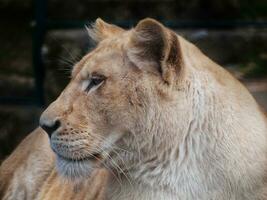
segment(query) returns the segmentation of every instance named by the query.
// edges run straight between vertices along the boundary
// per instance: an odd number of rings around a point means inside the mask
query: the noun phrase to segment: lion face
[[[153,143],[158,126],[167,125],[166,119],[161,119],[168,108],[168,114],[172,112],[169,106],[173,104],[174,98],[170,93],[179,81],[176,77],[175,73],[182,73],[182,61],[178,54],[179,45],[177,36],[154,20],[147,19],[140,22],[135,29],[127,31],[113,25],[109,25],[101,20],[97,20],[94,29],[89,30],[91,35],[98,41],[97,47],[74,66],[70,83],[56,100],[45,110],[40,119],[40,125],[50,136],[51,147],[57,156],[57,168],[62,175],[72,178],[80,178],[90,175],[93,168],[105,165],[111,168],[121,167],[121,159],[125,166],[128,161],[132,167],[136,161],[140,162],[140,151],[152,147],[148,143]]]

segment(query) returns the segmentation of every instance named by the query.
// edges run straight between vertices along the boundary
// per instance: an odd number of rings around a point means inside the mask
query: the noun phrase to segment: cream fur
[[[98,44],[97,48],[82,59],[74,68],[71,82],[56,101],[50,105],[40,119],[44,121],[56,118],[61,119],[61,127],[54,132],[50,140],[51,146],[57,156],[55,161],[54,154],[49,151],[47,138],[35,137],[34,142],[47,141],[37,149],[21,144],[19,148],[30,152],[26,159],[17,166],[12,164],[16,157],[21,158],[27,157],[18,150],[0,167],[0,194],[6,199],[15,199],[15,197],[25,197],[25,191],[35,197],[25,199],[90,199],[131,200],[267,200],[267,119],[254,99],[244,86],[226,71],[208,58],[195,46],[154,20],[146,19],[138,23],[134,29],[127,31],[99,20],[95,24],[93,30],[88,30]],[[95,71],[107,77],[105,81],[87,93],[83,92],[88,86]],[[96,153],[101,153],[100,159],[86,159]],[[47,156],[47,160],[39,160],[36,152]],[[75,185],[62,183],[61,179],[74,181]],[[78,186],[79,196],[73,196]],[[109,177],[106,171],[101,169],[103,166],[109,170]],[[27,189],[20,188],[24,183]],[[66,191],[58,196],[60,190]],[[60,176],[54,169],[55,164]],[[92,190],[94,183],[98,187]],[[31,163],[35,166],[26,167]],[[20,177],[24,171],[25,177]]]

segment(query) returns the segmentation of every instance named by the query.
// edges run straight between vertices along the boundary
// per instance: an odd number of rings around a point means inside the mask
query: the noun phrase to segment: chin
[[[56,167],[59,174],[65,178],[70,180],[73,181],[78,180],[76,181],[84,180],[90,177],[94,169],[98,168],[99,165],[97,161],[90,159],[76,160],[66,159],[62,157],[57,155],[56,160]]]

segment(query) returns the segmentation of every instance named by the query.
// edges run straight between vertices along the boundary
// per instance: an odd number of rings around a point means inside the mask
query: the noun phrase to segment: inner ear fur
[[[169,84],[173,83],[181,73],[183,67],[183,63],[181,47],[178,36],[172,31],[163,26],[162,24],[155,20],[149,18],[143,20],[139,22],[135,28],[133,29],[130,41],[130,46],[129,50],[132,57],[134,56],[136,60],[141,62],[140,67],[148,67],[143,63],[148,62],[148,65],[153,65],[155,69],[160,73],[164,81]]]
[[[125,31],[125,30],[115,25],[111,24],[109,24],[101,19],[102,18],[97,18],[95,22],[89,27],[87,27],[87,30],[90,37],[93,41],[97,43],[107,38],[120,34]]]

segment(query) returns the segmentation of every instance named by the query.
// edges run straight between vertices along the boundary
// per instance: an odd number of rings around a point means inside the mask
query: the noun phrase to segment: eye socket
[[[99,86],[105,79],[105,77],[103,76],[95,76],[90,79],[88,84],[85,90],[87,92],[88,92],[93,88]]]

